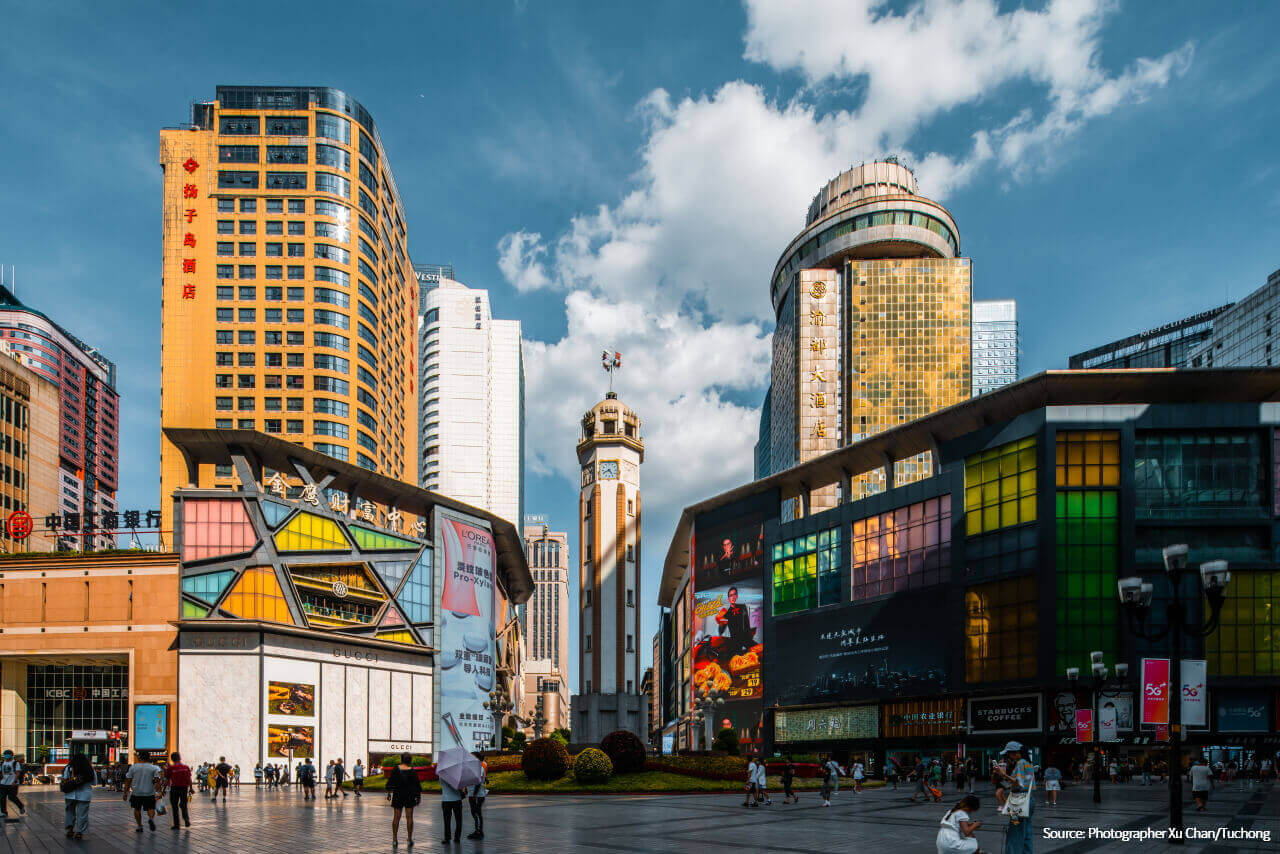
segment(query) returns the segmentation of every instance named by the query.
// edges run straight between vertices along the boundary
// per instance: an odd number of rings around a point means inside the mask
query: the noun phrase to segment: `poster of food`
[[[298,759],[303,759],[314,756],[315,728],[311,726],[268,724],[267,731],[268,755]]]
[[[761,659],[763,652],[763,585],[760,579],[745,578],[735,583],[695,592],[694,618],[693,679],[695,694],[701,693],[704,687],[725,692],[728,700],[745,700],[758,699],[762,696]]]
[[[438,632],[440,650],[438,683],[440,693],[437,732],[441,750],[457,746],[472,750],[490,746],[494,736],[494,716],[483,707],[495,685],[495,544],[490,530],[438,512],[438,542],[443,587]]]
[[[268,712],[271,714],[297,716],[314,716],[315,687],[309,684],[269,681],[268,700]]]

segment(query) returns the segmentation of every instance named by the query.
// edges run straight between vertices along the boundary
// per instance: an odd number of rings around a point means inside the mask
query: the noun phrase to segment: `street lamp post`
[[[724,704],[727,694],[722,690],[704,688],[695,700],[694,705],[702,719],[704,724],[704,734],[707,751],[711,749],[713,739],[712,734],[716,708]]]
[[[505,717],[514,707],[506,693],[500,688],[496,688],[489,693],[489,699],[483,705],[495,718],[495,737],[498,749],[502,749],[502,722]]]
[[[1188,545],[1176,544],[1162,549],[1166,576],[1173,592],[1166,608],[1166,624],[1154,630],[1147,627],[1155,586],[1136,575],[1120,579],[1117,586],[1120,600],[1124,607],[1129,628],[1134,634],[1149,641],[1158,641],[1171,636],[1169,691],[1169,803],[1171,827],[1179,832],[1183,828],[1181,758],[1182,725],[1181,716],[1182,686],[1180,658],[1184,633],[1192,637],[1205,638],[1218,629],[1230,577],[1227,560],[1216,560],[1202,563],[1197,571],[1188,567]],[[1182,581],[1185,576],[1199,574],[1204,595],[1210,606],[1209,620],[1202,622],[1197,618],[1193,623],[1186,606],[1192,603],[1183,597]],[[1180,833],[1171,837],[1170,842],[1179,845],[1183,841]]]
[[[1109,671],[1103,660],[1103,652],[1094,650],[1091,654],[1091,674],[1093,685],[1091,696],[1092,718],[1091,737],[1093,756],[1093,802],[1099,805],[1102,801],[1101,790],[1101,743],[1100,722],[1101,698],[1108,679]],[[1122,685],[1128,673],[1128,665],[1124,663],[1116,663],[1115,668],[1117,685]],[[1080,669],[1073,667],[1066,670],[1067,679],[1073,684],[1079,680]]]

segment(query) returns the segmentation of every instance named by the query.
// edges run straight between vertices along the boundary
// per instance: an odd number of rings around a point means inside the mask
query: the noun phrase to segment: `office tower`
[[[758,438],[754,448],[754,479],[760,479],[772,473],[771,461],[770,457],[771,449],[772,386],[770,385],[762,402],[758,428]]]
[[[11,290],[0,286],[0,339],[23,366],[56,386],[60,409],[59,427],[55,431],[60,471],[56,475],[57,501],[49,504],[35,493],[27,510],[34,516],[61,514],[66,521],[79,521],[80,530],[101,530],[103,516],[117,511],[119,420],[119,396],[115,387],[115,366],[96,349],[75,336],[41,312],[22,303]],[[58,548],[90,550],[115,547],[115,536],[103,534],[66,534],[58,539]]]
[[[569,550],[566,532],[551,531],[545,521],[536,521],[537,517],[526,517],[523,533],[528,563],[534,582],[534,591],[526,606],[526,632],[527,658],[524,678],[526,707],[521,716],[532,717],[537,697],[542,696],[546,731],[569,725],[569,694],[567,681],[569,620],[568,588]]]
[[[771,280],[771,296],[776,314],[771,391],[771,470],[777,472],[970,397],[970,323],[971,263],[959,254],[958,229],[947,209],[919,194],[914,173],[893,161],[865,164],[840,174],[819,191],[810,206],[804,228],[780,255]],[[926,455],[898,462],[891,475],[897,485],[930,475]],[[845,485],[845,497],[858,498],[885,488],[886,472],[873,472]],[[837,490],[829,489],[799,498],[814,502],[813,512],[838,501]]]
[[[611,391],[583,416],[581,437],[576,448],[581,471],[579,526],[580,581],[579,690],[572,700],[572,726],[575,742],[596,742],[613,729],[629,729],[642,739],[647,738],[647,710],[639,693],[640,677],[639,610],[641,517],[640,470],[644,453],[640,418]]]
[[[29,529],[12,514],[24,512],[37,520],[62,513],[59,494],[61,477],[59,443],[60,403],[58,385],[29,368],[27,354],[11,351],[9,339],[0,339],[0,496],[0,551],[7,553],[28,552],[52,552],[59,546],[58,531],[46,531],[43,521],[36,521]],[[74,548],[83,548],[78,541]]]
[[[523,518],[524,381],[520,321],[492,319],[488,291],[468,287],[445,275],[451,268],[420,264],[416,269],[424,278],[420,320],[420,486],[491,512],[516,524]]]
[[[160,158],[163,171],[162,426],[255,430],[280,437],[410,484],[417,481],[416,330],[417,287],[408,253],[404,210],[373,118],[363,106],[340,90],[317,87],[218,86],[214,100],[193,105],[190,126],[160,131]],[[169,495],[190,481],[180,452],[161,436],[161,482],[165,528],[170,527]],[[233,487],[229,467],[201,466],[197,486]]]
[[[1188,359],[1190,366],[1199,368],[1261,366],[1280,364],[1280,350],[1272,350],[1277,341],[1276,333],[1280,331],[1280,269],[1268,275],[1266,284],[1239,301],[1224,309],[1213,319],[1211,333],[1190,351]]]
[[[988,392],[1018,380],[1019,340],[1016,300],[982,301],[972,302],[972,383],[974,396]]]
[[[1233,306],[1229,304],[1203,312],[1070,356],[1068,365],[1072,369],[1184,368],[1189,366],[1190,354],[1212,334],[1216,318]]]

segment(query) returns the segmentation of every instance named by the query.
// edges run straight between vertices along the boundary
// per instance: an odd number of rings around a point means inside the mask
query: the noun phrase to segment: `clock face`
[[[619,476],[619,463],[615,460],[603,461],[599,463],[599,475],[601,479],[617,479]]]

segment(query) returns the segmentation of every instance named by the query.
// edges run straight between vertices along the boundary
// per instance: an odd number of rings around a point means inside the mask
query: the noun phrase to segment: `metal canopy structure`
[[[1272,402],[1280,400],[1280,368],[1191,369],[1049,370],[896,427],[763,479],[748,483],[685,508],[679,519],[666,556],[658,596],[659,605],[670,606],[677,585],[690,561],[688,546],[694,520],[699,514],[775,489],[784,497],[805,497],[812,490],[841,483],[865,473],[882,469],[891,475],[894,462],[924,453],[936,453],[939,444],[1039,409],[1057,406],[1094,406]]]

